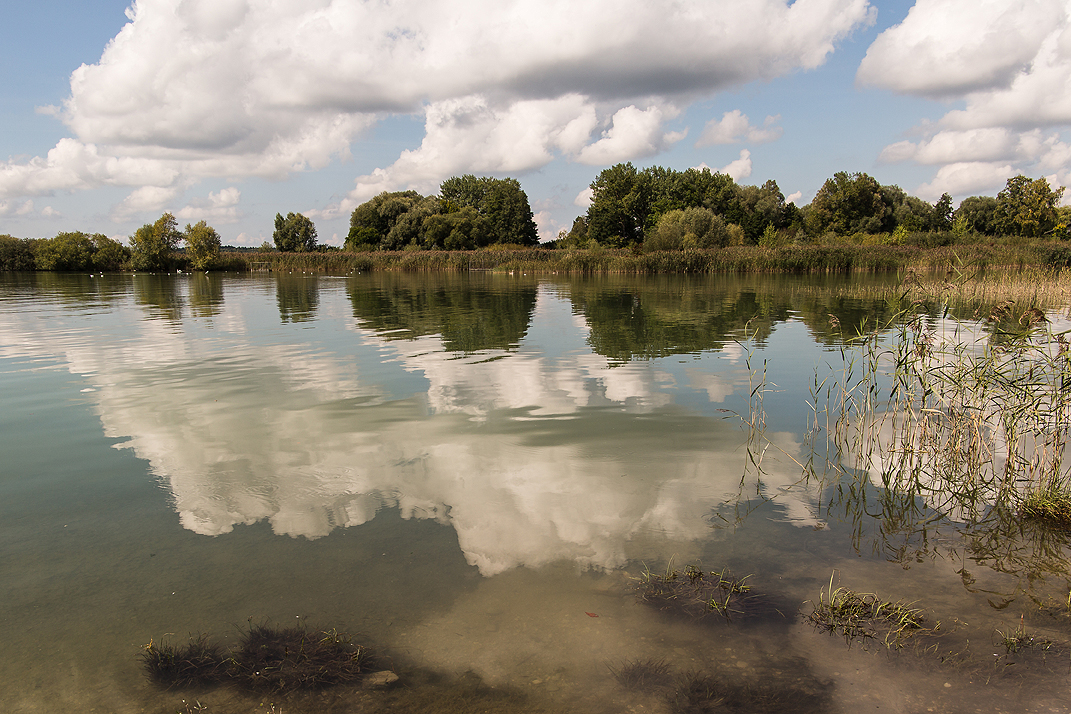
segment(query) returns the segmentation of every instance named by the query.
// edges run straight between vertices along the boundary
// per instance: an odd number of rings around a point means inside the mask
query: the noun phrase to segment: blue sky
[[[545,240],[585,211],[585,189],[603,168],[621,161],[683,169],[704,165],[750,185],[776,179],[784,194],[803,206],[835,171],[862,171],[933,202],[940,196],[994,195],[1017,172],[1065,186],[1071,177],[1071,3],[1054,0],[886,0],[722,0],[686,3],[663,0],[468,0],[465,4],[416,0],[88,0],[80,2],[7,3],[0,28],[0,122],[0,233],[33,238],[75,229],[123,238],[168,210],[183,224],[207,219],[232,246],[269,242],[275,213],[302,212],[314,219],[322,242],[342,244],[352,208],[383,190],[415,189],[431,195],[444,178],[465,173],[517,177],[527,192]]]

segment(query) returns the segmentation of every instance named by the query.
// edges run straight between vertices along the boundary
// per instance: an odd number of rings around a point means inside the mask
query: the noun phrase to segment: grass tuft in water
[[[823,591],[808,618],[816,629],[843,636],[849,646],[854,642],[876,640],[890,648],[901,648],[906,640],[920,633],[933,633],[941,626],[939,622],[931,629],[925,627],[925,617],[921,610],[901,602],[888,602],[871,593],[859,593],[844,587],[832,588],[832,577],[829,588]]]
[[[349,635],[335,630],[313,630],[304,626],[282,627],[250,623],[246,630],[242,630],[237,647],[227,652],[203,635],[192,637],[187,645],[182,646],[150,640],[140,656],[148,678],[166,687],[193,687],[206,686],[226,680],[248,689],[284,692],[322,687],[357,680],[369,667],[370,649],[354,644]]]
[[[635,588],[641,600],[661,610],[701,618],[711,614],[717,614],[727,619],[745,612],[744,604],[752,588],[746,582],[749,577],[737,578],[726,569],[720,571],[704,571],[697,565],[688,565],[681,571],[670,564],[663,573],[655,573],[646,568],[636,580]]]
[[[673,679],[669,665],[663,660],[647,659],[643,660],[627,660],[618,666],[610,665],[608,668],[620,685],[626,689],[636,691],[656,691],[666,688],[671,684]]]
[[[184,645],[177,645],[166,641],[156,642],[152,639],[144,647],[140,656],[147,674],[151,680],[165,687],[200,687],[216,683],[225,676],[226,669],[224,653],[221,647],[209,641],[206,635],[200,635],[195,637],[191,636],[189,642]]]
[[[1050,526],[1066,530],[1071,530],[1071,490],[1060,487],[1036,489],[1029,492],[1024,499],[1020,509],[1022,516]]]
[[[1005,648],[1007,654],[1015,654],[1029,650],[1049,651],[1055,647],[1055,643],[1050,640],[1036,636],[1028,632],[1022,620],[1015,628],[1005,631],[998,629],[996,632],[999,644]]]

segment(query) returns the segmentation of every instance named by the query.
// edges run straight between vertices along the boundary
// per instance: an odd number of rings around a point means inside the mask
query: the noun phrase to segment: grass
[[[925,626],[926,620],[921,610],[901,602],[888,602],[871,593],[859,593],[844,587],[833,589],[831,576],[829,588],[823,591],[807,618],[817,629],[843,636],[847,643],[877,641],[890,648],[899,649],[910,638],[918,634],[935,632],[941,626],[938,622],[932,629]]]
[[[225,656],[221,647],[209,641],[207,635],[191,636],[186,644],[178,645],[162,641],[158,643],[151,639],[144,647],[140,656],[147,674],[151,680],[165,687],[192,687],[209,685],[220,681],[226,674]]]
[[[1020,509],[1022,517],[1065,530],[1071,530],[1071,492],[1059,485],[1052,488],[1035,490],[1030,491],[1024,498]]]
[[[621,686],[629,690],[655,692],[663,690],[671,684],[673,679],[669,665],[663,660],[646,659],[626,661],[616,666],[607,666],[610,671]]]
[[[540,247],[467,251],[413,251],[281,253],[277,251],[222,253],[216,269],[321,272],[340,274],[375,271],[450,272],[488,270],[536,273],[651,275],[655,274],[774,273],[813,274],[905,271],[909,269],[921,272],[945,271],[958,264],[1010,269],[1013,273],[1032,266],[1040,270],[1064,267],[1071,252],[1047,243],[1029,243],[997,239],[987,242],[931,247],[912,245],[860,244],[849,241],[767,247],[757,246],[732,246],[723,248],[644,252],[640,250],[598,248],[553,250]]]
[[[655,573],[645,567],[633,586],[642,601],[663,611],[699,619],[715,613],[726,619],[747,613],[747,602],[750,598],[751,588],[746,582],[749,577],[737,578],[726,569],[720,571],[704,571],[697,565],[688,565],[682,570],[673,567],[671,562],[663,573]]]
[[[1050,640],[1038,637],[1029,633],[1022,621],[1015,628],[1005,631],[998,629],[996,633],[999,644],[1005,648],[1007,654],[1015,654],[1029,650],[1049,651],[1055,647],[1055,643]]]
[[[229,651],[210,641],[206,635],[191,637],[188,643],[181,646],[152,640],[144,647],[140,659],[149,678],[161,686],[185,688],[209,686],[226,680],[247,689],[283,692],[316,688],[354,681],[368,670],[371,654],[367,648],[354,644],[350,636],[335,630],[314,630],[304,626],[280,627],[251,623],[241,632],[237,646]]]

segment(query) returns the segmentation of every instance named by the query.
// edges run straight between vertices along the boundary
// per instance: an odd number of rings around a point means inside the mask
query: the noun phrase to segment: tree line
[[[893,241],[909,233],[943,234],[946,243],[968,234],[1068,238],[1071,224],[1071,208],[1058,207],[1064,188],[1051,188],[1045,178],[1033,179],[1020,175],[1010,179],[997,197],[976,196],[965,199],[955,211],[947,193],[932,205],[894,185],[882,185],[866,173],[839,172],[824,182],[811,203],[801,208],[786,200],[774,180],[759,186],[738,185],[730,176],[707,169],[678,171],[657,166],[638,171],[630,162],[604,169],[591,185],[591,202],[586,214],[576,218],[570,230],[559,233],[557,247],[641,246],[646,250],[661,250],[813,242],[832,236],[888,234]]]
[[[604,169],[590,185],[591,201],[587,211],[545,248],[633,247],[648,251],[825,242],[849,236],[887,234],[888,242],[899,243],[907,234],[932,236],[929,245],[948,245],[971,235],[1071,238],[1071,207],[1058,206],[1064,187],[1051,188],[1046,179],[1014,176],[996,197],[975,196],[964,199],[955,211],[947,193],[932,205],[894,185],[882,185],[868,174],[839,172],[824,182],[811,203],[800,208],[787,200],[773,179],[759,186],[737,184],[729,175],[707,169],[676,170],[657,166],[639,170],[629,162]],[[469,250],[496,245],[535,246],[539,237],[527,196],[517,180],[463,175],[443,180],[437,195],[424,196],[415,191],[383,192],[353,209],[344,251]],[[174,214],[164,213],[156,222],[140,227],[124,245],[101,234],[62,232],[49,239],[19,239],[0,234],[0,270],[114,271],[121,270],[163,271],[174,268],[181,250],[181,264],[199,271],[222,266],[220,234],[203,220],[180,231]],[[319,244],[315,225],[307,216],[293,212],[275,217],[273,234],[274,249],[283,252],[338,250]],[[265,241],[261,250],[271,250],[273,246]]]

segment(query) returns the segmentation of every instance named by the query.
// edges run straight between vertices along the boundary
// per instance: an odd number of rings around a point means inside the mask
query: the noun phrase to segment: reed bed
[[[909,269],[922,272],[943,271],[963,261],[978,267],[1020,270],[1031,265],[1044,270],[1071,264],[1071,248],[1064,253],[1062,246],[994,242],[951,246],[921,247],[917,245],[845,244],[809,244],[773,246],[732,246],[715,249],[694,249],[644,252],[641,248],[627,249],[592,248],[588,249],[502,248],[467,251],[320,252],[286,253],[269,251],[221,254],[219,269],[344,273],[379,271],[436,272],[461,272],[487,270],[539,273],[652,275],[733,273],[748,274],[814,274],[905,271]]]

